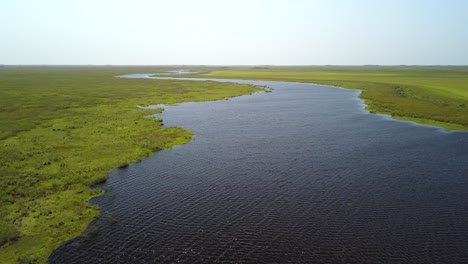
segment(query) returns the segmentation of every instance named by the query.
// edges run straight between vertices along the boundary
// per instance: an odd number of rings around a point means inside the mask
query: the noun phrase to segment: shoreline
[[[368,98],[363,97],[364,89],[344,87],[345,86],[339,86],[328,84],[315,83],[311,82],[290,81],[286,81],[262,79],[240,79],[236,77],[226,77],[214,78],[202,76],[175,77],[159,76],[156,74],[147,74],[146,78],[150,79],[173,80],[188,80],[193,79],[193,81],[215,81],[224,79],[229,82],[240,83],[235,81],[255,81],[278,82],[282,82],[304,84],[316,85],[348,90],[356,90],[360,92],[357,98],[363,102],[364,106],[364,110],[370,114],[378,114],[387,116],[395,121],[406,122],[411,122],[418,125],[435,127],[447,132],[468,132],[468,128],[456,123],[444,122],[431,119],[423,118],[394,115],[390,112],[380,110],[373,106],[373,100]],[[270,88],[266,86],[264,90],[266,92],[270,92]]]
[[[387,115],[396,120],[403,121],[414,122],[418,124],[437,127],[449,131],[468,131],[468,127],[459,123],[442,121],[435,119],[428,118],[422,113],[409,113],[406,115],[403,113],[395,113],[391,111],[392,109],[381,106],[376,98],[380,98],[374,95],[375,99],[368,96],[369,90],[381,88],[388,89],[393,89],[398,84],[380,82],[382,83],[377,83],[366,81],[350,81],[344,80],[340,81],[330,80],[291,80],[290,77],[276,78],[249,76],[244,77],[240,74],[231,76],[227,75],[223,75],[223,71],[214,71],[214,72],[195,74],[184,76],[184,79],[194,78],[194,79],[217,78],[221,79],[236,80],[268,81],[285,82],[309,84],[328,86],[350,90],[357,90],[361,91],[359,98],[365,102],[365,110],[373,114],[382,114]],[[413,88],[411,85],[402,85],[405,87]],[[269,74],[274,72],[265,72]],[[286,74],[289,72],[283,72]],[[210,75],[214,73],[216,75]]]
[[[221,101],[203,104],[182,103],[176,107],[168,107],[163,117],[169,125],[185,127],[200,134],[193,143],[174,150],[161,152],[160,160],[156,157],[149,158],[140,164],[130,166],[128,171],[117,172],[106,185],[117,193],[114,201],[111,197],[113,192],[109,192],[107,198],[94,201],[105,211],[121,216],[122,222],[113,227],[107,215],[97,221],[102,235],[88,243],[81,237],[58,249],[50,258],[51,263],[59,263],[63,260],[91,256],[101,259],[101,252],[110,252],[102,256],[103,261],[112,261],[117,256],[110,251],[118,247],[129,257],[140,257],[139,253],[132,254],[132,248],[156,251],[154,255],[142,253],[141,258],[173,255],[175,259],[189,237],[200,228],[207,230],[212,226],[217,235],[216,225],[223,231],[225,227],[217,221],[207,223],[204,216],[210,217],[212,196],[221,198],[215,209],[211,219],[218,219],[218,212],[235,199],[240,207],[249,203],[251,197],[263,201],[260,208],[270,207],[273,195],[280,197],[303,190],[307,198],[312,194],[310,188],[289,192],[290,188],[283,188],[283,181],[271,181],[270,179],[291,179],[291,186],[303,187],[301,183],[308,182],[310,187],[316,186],[316,176],[342,187],[331,188],[328,184],[320,190],[341,192],[344,188],[364,202],[351,210],[373,206],[382,207],[373,203],[365,204],[372,192],[365,199],[361,191],[363,185],[350,186],[347,181],[375,185],[377,193],[386,193],[390,196],[377,197],[384,205],[398,191],[416,198],[421,197],[407,186],[419,178],[425,183],[426,176],[433,179],[434,187],[438,186],[438,179],[444,170],[443,161],[439,164],[431,161],[433,151],[444,149],[442,157],[448,157],[457,152],[457,139],[466,144],[466,134],[458,133],[448,134],[438,129],[396,121],[387,116],[371,115],[364,111],[363,100],[358,98],[359,93],[341,88],[282,83],[251,82],[255,84],[266,84],[275,88],[275,93],[237,99],[230,103]],[[315,198],[338,202],[317,202],[317,205],[328,204],[332,211],[341,200],[344,208],[349,208],[346,202],[329,195],[318,194]],[[313,166],[308,174],[302,165],[316,158],[329,166]],[[356,171],[350,174],[340,166],[336,167],[336,156],[345,166],[353,168],[354,160],[363,162],[355,167]],[[258,176],[244,162],[257,162],[256,156],[261,156]],[[141,234],[148,232],[151,236],[136,236],[130,248],[124,239],[130,234]],[[181,229],[180,233],[172,233],[172,226],[187,225],[186,220],[193,225],[193,229]],[[199,206],[178,207],[179,202],[189,201],[200,201]],[[268,228],[270,234],[283,227],[285,221],[280,221]],[[398,212],[381,210],[387,220],[389,215],[404,220]],[[276,176],[271,177],[267,171],[281,160]],[[348,218],[330,217],[331,222],[335,219],[345,227],[349,222]],[[174,241],[172,253],[164,249],[167,240]],[[270,183],[271,189],[257,191],[254,187]],[[195,248],[205,248],[204,238],[193,244]],[[73,252],[73,242],[81,243],[83,248]],[[233,184],[232,193],[226,193],[225,183]],[[347,233],[338,228],[335,232],[345,239]],[[243,214],[241,209],[231,213],[242,219]],[[313,219],[306,226],[322,226]],[[218,244],[231,245],[229,241],[221,238]],[[466,167],[462,159],[456,159],[460,168]],[[142,207],[131,207],[137,201],[146,204]],[[252,254],[252,259],[260,259],[266,255]],[[234,113],[225,122],[222,118],[227,113]],[[305,201],[301,194],[295,204],[300,204]],[[215,180],[219,188],[207,188]],[[242,192],[251,181],[254,188]],[[414,185],[425,193],[426,185]],[[214,173],[204,173],[213,164]],[[243,241],[243,237],[235,233],[233,237]],[[290,207],[290,203],[285,203],[282,211]],[[454,169],[459,177],[463,176],[460,170]],[[425,172],[425,168],[430,168],[430,177]],[[299,147],[307,141],[304,151]],[[252,208],[244,207],[247,215]],[[424,197],[430,201],[432,195],[428,194]],[[291,167],[300,168],[296,171],[289,171]],[[395,180],[394,175],[400,176],[402,180]],[[236,260],[235,255],[231,255],[231,262]],[[378,156],[373,152],[383,150]],[[279,188],[287,191],[278,193]],[[342,216],[338,209],[335,214]],[[251,131],[244,135],[241,131]],[[174,198],[173,193],[181,194]],[[237,167],[230,164],[238,162]],[[390,228],[385,231],[399,230]],[[285,240],[280,239],[278,246]],[[459,205],[456,199],[453,205]],[[285,248],[285,253],[292,252]],[[395,187],[389,190],[388,185]]]
[[[167,149],[189,142],[195,134],[188,130],[176,127],[164,127],[161,118],[145,118],[149,115],[160,113],[158,109],[141,109],[136,106],[162,103],[166,104],[222,100],[232,97],[247,95],[260,90],[254,86],[206,82],[195,85],[191,82],[173,81],[133,80],[114,78],[123,69],[116,69],[116,74],[93,69],[82,71],[74,69],[48,69],[44,71],[34,68],[20,74],[27,76],[18,81],[16,69],[8,69],[4,82],[23,86],[23,100],[38,106],[29,117],[35,120],[39,116],[44,116],[40,124],[12,134],[1,141],[2,146],[0,162],[6,166],[1,168],[10,173],[0,180],[0,186],[7,187],[0,197],[4,202],[1,207],[0,228],[16,231],[6,234],[5,241],[0,248],[0,259],[2,263],[32,262],[45,263],[51,252],[63,243],[83,234],[92,221],[104,213],[88,201],[104,193],[99,187],[107,178],[109,172],[154,155],[158,150]],[[55,85],[49,85],[48,81],[58,79],[62,82],[61,92],[68,95],[67,99],[77,105],[73,107],[56,95]],[[13,99],[4,109],[22,109]],[[40,91],[45,101],[39,101],[34,95]],[[47,106],[56,101],[54,109],[48,110]],[[10,128],[14,125],[15,117],[12,117]]]

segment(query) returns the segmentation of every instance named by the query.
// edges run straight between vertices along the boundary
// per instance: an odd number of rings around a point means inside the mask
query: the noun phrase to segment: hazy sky
[[[361,64],[468,64],[468,0],[234,0],[230,1],[216,0],[134,0],[128,1],[102,0],[0,0],[0,64],[212,64],[221,65],[274,64],[286,65]]]

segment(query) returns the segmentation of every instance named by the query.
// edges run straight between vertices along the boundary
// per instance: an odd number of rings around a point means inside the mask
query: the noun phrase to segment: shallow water
[[[65,243],[50,256],[49,263],[468,263],[468,133],[448,133],[438,128],[393,120],[385,116],[366,113],[356,91],[307,84],[257,81],[240,81],[272,87],[273,93],[259,93],[223,101],[199,103],[184,103],[177,106],[167,106],[161,115],[166,126],[179,126],[196,132],[197,136],[188,144],[162,151],[124,169],[115,169],[103,187],[107,193],[91,202],[101,207],[102,217],[90,226],[99,227],[99,235],[89,238],[82,236]],[[119,222],[111,224],[112,215],[118,216]]]

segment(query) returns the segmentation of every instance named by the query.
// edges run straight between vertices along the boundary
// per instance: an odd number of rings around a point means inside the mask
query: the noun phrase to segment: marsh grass
[[[144,118],[149,115],[159,113],[161,109],[138,109],[138,105],[172,104],[181,102],[217,100],[250,93],[260,90],[252,86],[222,83],[113,78],[120,74],[150,72],[151,68],[134,67],[130,68],[118,67],[0,67],[0,239],[3,245],[0,249],[0,263],[15,263],[29,260],[44,263],[48,255],[61,243],[81,234],[92,220],[99,216],[99,209],[86,203],[90,198],[102,195],[102,189],[89,187],[106,181],[106,174],[112,170],[140,160],[158,150],[165,149],[188,142],[193,136],[192,132],[176,127],[162,127],[162,119]]]

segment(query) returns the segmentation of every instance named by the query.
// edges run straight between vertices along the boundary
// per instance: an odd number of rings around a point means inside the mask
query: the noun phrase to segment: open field
[[[113,78],[118,74],[155,72],[160,69],[140,67],[0,67],[0,252],[0,263],[43,263],[52,250],[61,243],[82,233],[90,222],[99,215],[99,210],[87,203],[89,199],[103,193],[98,189],[90,189],[92,185],[103,182],[107,173],[116,167],[124,167],[130,163],[138,161],[157,150],[188,142],[193,136],[192,132],[179,128],[164,128],[161,119],[146,118],[149,114],[159,113],[159,109],[146,110],[137,108],[137,105],[215,100],[252,93],[260,89],[247,85],[209,82],[200,82]]]
[[[244,68],[240,67],[203,73],[197,76],[217,78],[226,78],[301,82],[323,84],[362,90],[361,98],[365,100],[369,111],[388,114],[397,119],[409,120],[431,125],[440,126],[450,130],[468,130],[468,67],[394,67],[376,66],[362,67],[328,66],[318,67],[262,67]]]

